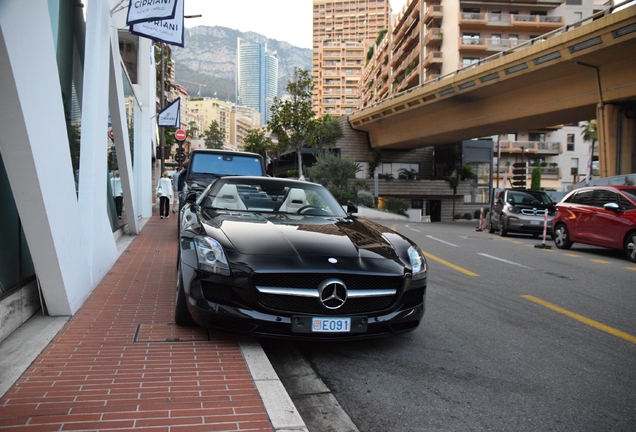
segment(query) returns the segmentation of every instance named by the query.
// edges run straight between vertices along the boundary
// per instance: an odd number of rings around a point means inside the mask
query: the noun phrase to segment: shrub
[[[406,211],[408,210],[409,206],[408,202],[402,199],[392,197],[385,200],[385,207],[389,212],[396,213],[402,215],[407,215]]]
[[[354,201],[354,193],[352,190],[345,187],[333,187],[328,189],[334,197],[335,197],[339,204],[346,205],[349,200]]]
[[[468,220],[472,220],[473,216],[469,213],[464,213],[462,217],[462,219]]]
[[[358,190],[357,193],[357,199],[356,197],[357,204],[362,206],[369,207],[374,207],[374,198],[372,193],[366,190]]]

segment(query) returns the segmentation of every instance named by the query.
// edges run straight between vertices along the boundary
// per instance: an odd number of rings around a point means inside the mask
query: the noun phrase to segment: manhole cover
[[[134,343],[166,343],[208,341],[210,340],[208,332],[204,329],[200,327],[184,327],[178,326],[174,323],[157,323],[155,324],[139,324],[135,336]]]

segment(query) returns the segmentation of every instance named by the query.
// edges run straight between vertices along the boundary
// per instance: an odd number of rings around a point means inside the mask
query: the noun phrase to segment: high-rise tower
[[[267,53],[267,44],[247,41],[238,37],[237,42],[237,71],[236,88],[237,104],[253,108],[261,114],[261,123],[265,124],[269,119],[271,105],[278,92],[278,60],[275,53]]]

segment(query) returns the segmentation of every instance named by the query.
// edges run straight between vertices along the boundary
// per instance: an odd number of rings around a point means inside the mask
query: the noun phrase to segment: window
[[[574,176],[578,175],[579,159],[577,158],[572,158],[571,161],[571,170],[570,174],[573,176]]]
[[[567,151],[574,151],[575,149],[575,138],[574,134],[567,134]]]
[[[478,63],[480,59],[479,58],[475,58],[466,57],[462,58],[462,67],[464,67],[469,66],[469,65]]]
[[[529,141],[534,142],[545,142],[546,140],[546,138],[545,133],[542,133],[532,132],[530,133],[529,134]]]
[[[582,5],[582,0],[566,0],[566,4],[569,5]]]
[[[571,203],[585,205],[593,205],[593,198],[594,190],[586,190],[578,192],[570,197],[567,201]]]
[[[617,195],[615,192],[603,189],[599,189],[594,196],[594,205],[597,207],[603,207],[607,203],[620,203]]]

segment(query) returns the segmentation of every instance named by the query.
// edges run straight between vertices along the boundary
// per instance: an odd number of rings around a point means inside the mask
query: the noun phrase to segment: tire
[[[492,234],[495,232],[495,229],[493,225],[492,220],[490,216],[489,214],[489,216],[486,223],[487,227],[489,233]]]
[[[629,233],[625,241],[624,249],[627,256],[630,261],[635,262],[636,262],[636,232],[632,232],[630,233]]]
[[[186,301],[187,301],[184,289],[182,280],[181,271],[178,271],[177,280],[178,278],[177,285],[175,307],[175,312],[174,319],[176,324],[180,326],[189,327],[194,326],[195,324],[188,310]]]
[[[499,221],[499,235],[502,237],[506,237],[508,233],[506,228],[505,221],[504,217],[502,216]]]
[[[573,243],[570,239],[568,230],[566,224],[560,223],[554,228],[554,241],[557,248],[562,249],[570,249]]]

